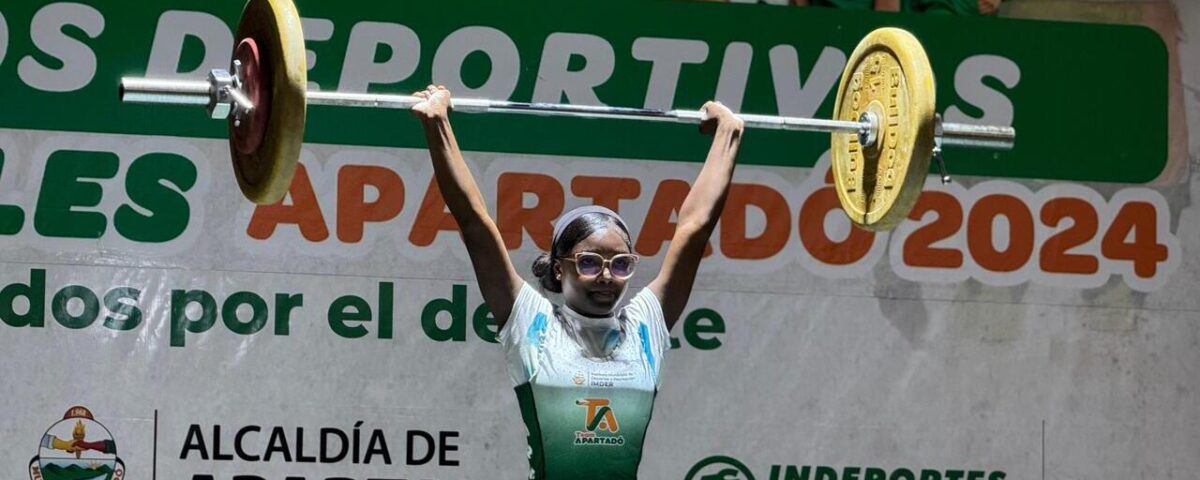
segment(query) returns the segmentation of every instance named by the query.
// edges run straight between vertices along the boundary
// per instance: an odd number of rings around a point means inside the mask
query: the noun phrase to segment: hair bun
[[[532,273],[539,279],[539,283],[544,290],[556,293],[561,293],[562,289],[561,281],[555,278],[553,270],[553,262],[549,254],[543,253],[536,258],[531,267]]]

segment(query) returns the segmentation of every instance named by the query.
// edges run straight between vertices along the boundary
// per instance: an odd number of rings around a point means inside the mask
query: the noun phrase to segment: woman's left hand
[[[727,129],[740,134],[744,128],[744,122],[725,106],[719,102],[715,101],[708,101],[700,108],[704,118],[700,125],[701,134],[712,135],[719,129]]]

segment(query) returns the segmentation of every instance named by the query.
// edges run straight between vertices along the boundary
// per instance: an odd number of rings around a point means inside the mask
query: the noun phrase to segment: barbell
[[[833,120],[747,114],[738,115],[748,128],[825,132],[831,134],[832,172],[841,207],[855,225],[870,230],[889,230],[906,218],[921,192],[932,158],[938,161],[944,182],[948,180],[940,155],[942,145],[1000,149],[1011,149],[1016,133],[1012,127],[943,123],[935,108],[935,86],[933,73],[923,47],[911,33],[895,28],[880,28],[868,34],[851,53],[839,83]],[[120,99],[129,103],[205,106],[213,119],[226,119],[235,176],[245,197],[260,205],[280,202],[289,189],[301,151],[307,105],[409,109],[423,100],[407,95],[307,91],[306,53],[299,14],[291,0],[248,0],[239,22],[230,70],[212,70],[206,79],[186,80],[125,77],[120,82]],[[688,123],[699,124],[704,118],[699,111],[650,109],[454,98],[450,107],[457,112],[526,114]]]

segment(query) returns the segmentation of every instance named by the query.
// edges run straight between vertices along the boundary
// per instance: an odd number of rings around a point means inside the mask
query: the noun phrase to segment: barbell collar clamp
[[[931,156],[936,163],[939,170],[941,183],[944,185],[951,183],[951,179],[943,157],[943,151],[942,147],[944,134],[943,121],[941,114],[935,114],[935,124],[934,145]]]

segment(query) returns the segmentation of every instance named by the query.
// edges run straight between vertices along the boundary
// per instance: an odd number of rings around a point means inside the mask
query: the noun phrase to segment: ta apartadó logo
[[[32,458],[29,466],[30,480],[123,480],[125,475],[125,464],[117,455],[116,443],[108,429],[98,422],[86,407],[76,406],[70,408],[59,421],[50,426],[40,441],[38,455]]]
[[[598,445],[617,446],[624,445],[625,440],[623,435],[616,435],[620,428],[608,398],[588,398],[575,401],[577,405],[585,408],[584,424],[585,430],[575,432],[575,445]],[[613,435],[600,435],[605,431]]]
[[[755,480],[753,475],[745,464],[731,457],[720,455],[715,455],[704,459],[699,462],[688,471],[685,480]]]

